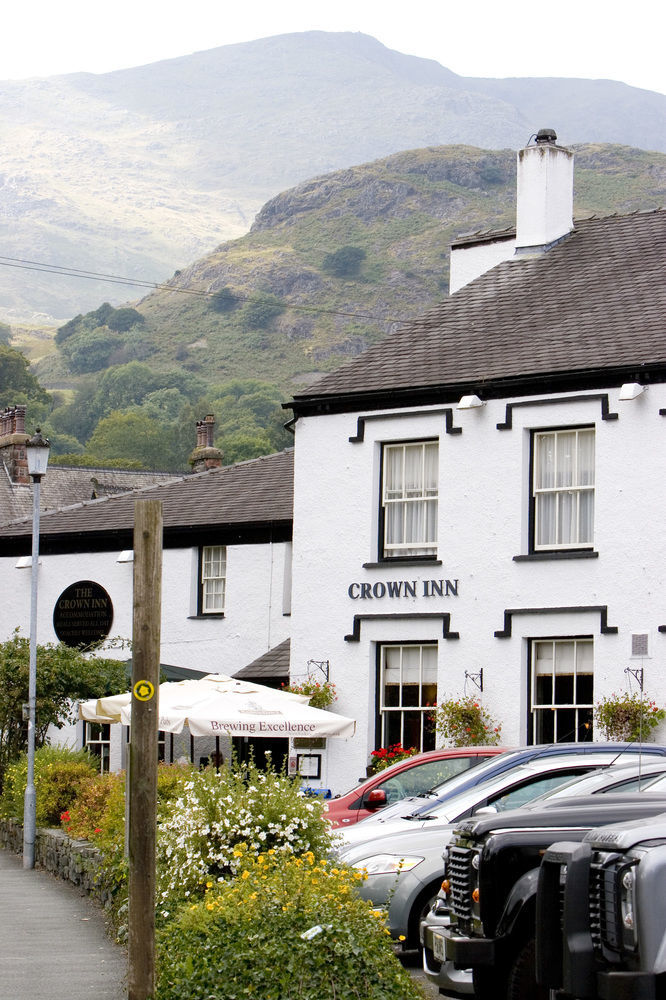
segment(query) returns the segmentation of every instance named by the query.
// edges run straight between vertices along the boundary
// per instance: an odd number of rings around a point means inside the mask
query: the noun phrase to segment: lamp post
[[[33,517],[32,540],[31,593],[29,650],[29,675],[27,780],[24,803],[23,846],[23,869],[33,869],[35,862],[36,814],[36,791],[34,781],[35,738],[36,716],[36,647],[39,545],[40,489],[41,479],[45,475],[48,463],[50,442],[41,435],[41,430],[37,428],[35,435],[26,442],[26,448],[28,471],[33,483]]]

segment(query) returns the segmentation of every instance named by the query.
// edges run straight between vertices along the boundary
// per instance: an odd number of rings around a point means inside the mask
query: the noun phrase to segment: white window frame
[[[531,670],[530,710],[532,721],[533,742],[587,742],[593,740],[594,678],[594,643],[591,637],[559,637],[534,639],[530,642]],[[550,675],[551,698],[546,700],[538,693],[538,677],[548,676],[545,671],[538,669],[538,662],[547,663],[549,659],[552,664]],[[573,700],[563,701],[558,699],[556,677],[569,676],[569,667],[571,668]],[[578,677],[592,676],[591,696],[589,701],[584,701],[578,697]],[[553,732],[544,739],[539,719],[539,713],[548,713],[553,723]],[[562,719],[565,712],[573,715],[573,724]],[[540,651],[547,655],[539,656]]]
[[[225,613],[226,600],[227,547],[222,545],[202,546],[200,553],[200,611],[202,615],[214,614],[219,615]]]
[[[381,557],[385,559],[435,557],[437,553],[438,498],[439,486],[439,443],[436,439],[382,444],[381,522],[382,526]],[[417,480],[410,484],[406,482],[405,467],[409,456],[416,459],[414,466],[419,470]],[[434,480],[427,484],[428,457],[432,460],[433,452],[435,457],[435,471]],[[399,476],[393,483],[389,483],[389,468],[395,473],[399,470]],[[390,538],[392,529],[399,525],[399,541]]]
[[[435,749],[435,728],[431,719],[437,700],[437,674],[438,644],[434,643],[388,643],[380,645],[378,678],[379,690],[379,746],[385,747],[399,742],[407,749],[415,745],[418,750]],[[397,670],[398,685],[390,684],[392,688],[399,687],[397,704],[389,704],[396,699],[387,699],[387,672]],[[405,688],[417,686],[405,683],[414,673],[415,665],[418,676],[418,699],[415,704],[410,704],[410,699],[404,696]],[[414,740],[406,734],[406,716],[416,714],[420,715],[418,739]],[[423,698],[427,687],[431,688],[431,697]]]
[[[588,426],[534,431],[532,437],[532,466],[533,546],[535,552],[592,548],[594,543],[595,461],[595,428]],[[592,438],[591,467],[586,469],[581,454],[583,440]],[[566,436],[574,440],[573,454],[567,464],[561,454]],[[545,506],[552,506],[550,530],[545,526]],[[552,457],[545,464],[542,460],[542,450],[550,447]],[[544,465],[548,475],[543,475]]]
[[[100,762],[100,774],[109,773],[110,769],[111,734],[111,723],[103,723],[85,722],[84,745],[90,754],[98,757]]]

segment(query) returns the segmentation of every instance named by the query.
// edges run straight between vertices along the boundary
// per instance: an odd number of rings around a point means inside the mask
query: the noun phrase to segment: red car
[[[330,800],[325,805],[326,815],[333,827],[345,826],[359,821],[387,805],[406,797],[425,792],[489,757],[503,752],[506,748],[477,746],[473,747],[445,748],[423,752],[402,760],[368,778],[345,794]]]

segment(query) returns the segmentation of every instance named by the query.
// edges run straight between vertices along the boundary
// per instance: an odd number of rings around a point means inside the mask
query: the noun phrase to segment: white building
[[[92,639],[108,635],[106,655],[127,660],[132,653],[118,641],[132,638],[133,532],[135,499],[144,497],[162,500],[164,529],[161,635],[161,656],[168,679],[185,675],[189,671],[233,674],[242,669],[244,674],[273,685],[288,678],[292,511],[293,453],[289,451],[228,467],[219,467],[153,487],[79,504],[42,515],[40,522],[40,553],[37,636],[40,644],[69,638],[73,646],[89,637],[68,634],[68,629],[90,629]],[[0,529],[0,574],[3,590],[0,606],[0,639],[8,639],[17,625],[25,635],[29,633],[32,520],[25,520]],[[102,741],[109,744],[112,768],[120,766],[121,735],[114,741],[106,730]],[[78,723],[76,742],[99,742],[98,726],[83,732],[83,723]]]
[[[312,664],[328,669],[339,694],[333,709],[357,720],[357,736],[321,747],[320,785],[341,793],[364,774],[373,749],[396,741],[425,748],[435,743],[430,714],[433,702],[472,693],[501,722],[503,744],[593,739],[592,707],[602,696],[643,685],[647,694],[666,706],[666,610],[662,593],[666,543],[661,522],[666,479],[666,358],[664,270],[666,211],[572,222],[573,155],[544,133],[518,156],[517,231],[466,237],[452,248],[452,297],[293,399],[295,451],[204,473],[144,491],[165,501],[162,661],[179,667],[241,674],[277,684],[287,671],[300,680]],[[55,640],[53,613],[69,585],[89,581],[107,592],[114,615],[109,635],[131,635],[133,494],[83,504],[42,516],[38,641]],[[0,638],[7,638],[17,624],[28,631],[30,572],[20,567],[30,551],[31,524],[26,521],[0,529]]]
[[[662,518],[666,480],[666,338],[664,282],[665,211],[572,222],[572,154],[547,133],[518,155],[518,231],[469,238],[454,245],[452,275],[457,290],[449,299],[294,398],[295,444],[292,664],[310,659],[329,660],[342,714],[356,716],[359,730],[352,746],[328,748],[328,781],[337,792],[363,774],[373,749],[396,741],[425,748],[434,744],[429,708],[435,700],[474,693],[501,723],[504,744],[590,739],[593,702],[644,680],[645,692],[666,706],[666,609],[662,592],[666,549]]]

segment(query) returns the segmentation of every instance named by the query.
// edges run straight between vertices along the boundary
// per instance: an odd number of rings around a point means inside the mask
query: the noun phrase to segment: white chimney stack
[[[517,188],[516,253],[529,249],[535,250],[544,249],[573,230],[573,152],[556,144],[557,137],[553,129],[541,129],[537,135],[536,143],[519,151],[517,157]]]

